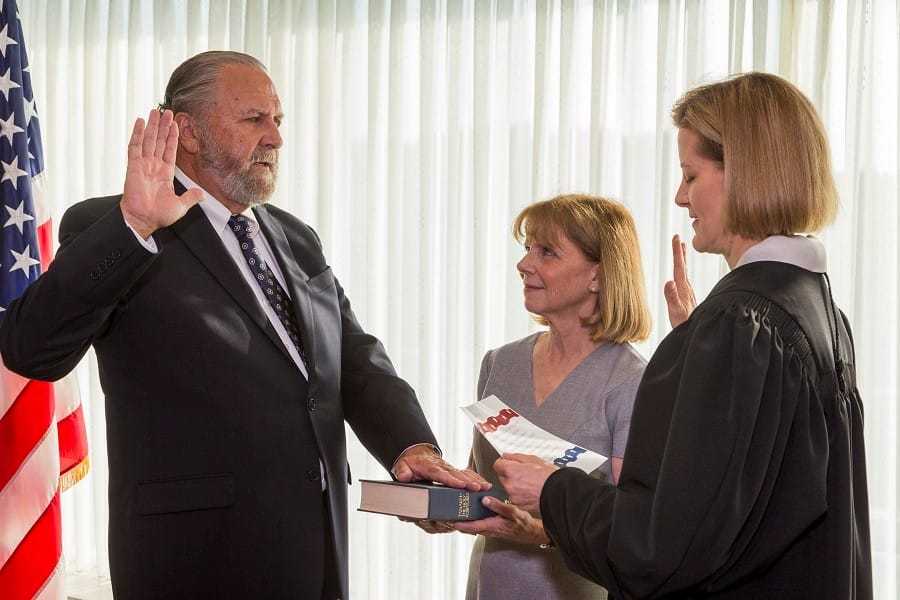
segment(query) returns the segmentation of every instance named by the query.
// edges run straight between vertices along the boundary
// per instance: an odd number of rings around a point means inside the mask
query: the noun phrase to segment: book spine
[[[450,520],[454,521],[465,520],[479,520],[496,514],[482,505],[482,497],[493,494],[481,492],[472,492],[450,488],[429,489],[429,520]]]

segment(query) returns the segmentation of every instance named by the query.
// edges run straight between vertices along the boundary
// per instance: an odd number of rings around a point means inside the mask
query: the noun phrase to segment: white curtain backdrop
[[[281,0],[20,0],[49,173],[49,198],[55,219],[82,198],[121,191],[130,124],[159,101],[170,71],[189,55],[211,48],[249,51],[267,63],[286,110],[281,173],[275,202],[315,226],[361,321],[384,341],[400,373],[413,385],[448,458],[461,465],[466,461],[472,432],[457,407],[473,400],[477,370],[485,350],[525,334],[535,326],[524,312],[514,264],[521,252],[510,237],[510,223],[521,206],[560,192],[581,191],[616,196],[633,211],[638,225],[655,324],[653,339],[641,348],[648,356],[668,329],[661,289],[670,272],[669,241],[673,233],[690,234],[686,214],[671,202],[680,177],[669,111],[679,94],[695,84],[753,68],[778,73],[797,83],[813,100],[827,126],[842,203],[839,221],[825,233],[835,294],[855,329],[860,384],[867,409],[866,431],[877,598],[898,598],[898,379],[900,267],[898,185],[900,10],[895,0],[672,0],[391,0],[305,2]],[[351,586],[355,598],[462,598],[471,539],[460,535],[431,537],[388,517],[351,514]],[[64,496],[65,549],[69,571],[108,574],[105,421],[95,359],[89,357],[78,371],[89,424],[93,470],[86,480]],[[689,254],[689,270],[701,298],[725,270],[720,258]],[[349,457],[355,477],[383,477],[385,473],[353,439]],[[350,503],[358,503],[358,486],[352,486]]]

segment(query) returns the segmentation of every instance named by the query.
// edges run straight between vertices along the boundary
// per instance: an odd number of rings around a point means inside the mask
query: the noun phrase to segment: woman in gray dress
[[[534,424],[566,440],[610,458],[595,474],[616,481],[621,470],[635,395],[646,361],[629,343],[647,338],[651,324],[646,302],[638,242],[632,217],[623,205],[604,198],[568,194],[527,206],[515,220],[514,235],[527,251],[517,266],[523,282],[525,309],[549,329],[489,351],[484,357],[477,390],[481,399],[493,394]],[[489,506],[501,516],[453,525],[456,530],[478,535],[471,558],[466,599],[591,599],[607,597],[603,588],[569,571],[543,531],[542,522],[518,508],[497,502]],[[498,455],[479,432],[475,432],[470,465],[497,488],[501,487],[492,466]],[[431,524],[431,531],[450,529],[448,524]]]

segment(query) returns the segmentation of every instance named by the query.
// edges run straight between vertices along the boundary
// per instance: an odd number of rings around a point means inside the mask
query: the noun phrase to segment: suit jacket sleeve
[[[411,386],[398,376],[381,342],[363,330],[356,318],[340,284],[336,282],[342,317],[341,391],[346,419],[362,443],[388,471],[403,450],[416,443],[428,443],[437,446],[437,442],[432,432]]]
[[[381,342],[363,329],[356,317],[340,283],[335,276],[335,285],[341,320],[341,367],[340,388],[344,417],[367,450],[388,470],[405,449],[415,444],[427,443],[438,447],[437,441],[425,417],[414,391],[408,383],[398,376]],[[311,273],[326,267],[320,238],[312,228],[304,224],[303,228],[307,231],[316,250],[307,245],[307,252],[313,251],[322,266],[312,266]],[[294,223],[292,216],[284,215]]]
[[[569,567],[606,587],[615,598],[653,598],[682,594],[718,591],[770,565],[826,510],[825,482],[827,470],[828,440],[821,405],[810,387],[802,361],[783,342],[774,326],[754,310],[739,306],[695,315],[665,339],[649,364],[638,394],[619,488],[564,468],[548,478],[541,497],[541,511],[548,534],[559,546]],[[803,503],[787,501],[802,497]]]
[[[0,349],[6,367],[28,378],[53,381],[62,378],[75,367],[92,343],[111,324],[118,303],[155,259],[155,255],[143,249],[125,223],[118,205],[118,197],[112,197],[82,202],[69,209],[63,217],[60,227],[60,249],[48,270],[15,301],[9,306],[0,325]]]

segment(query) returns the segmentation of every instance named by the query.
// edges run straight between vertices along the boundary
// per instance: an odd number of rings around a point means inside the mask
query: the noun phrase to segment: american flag
[[[26,380],[0,366],[0,596],[5,600],[64,597],[61,523],[59,493],[82,477],[88,469],[86,435],[81,407],[72,385]],[[0,9],[0,184],[0,320],[6,307],[46,270],[52,254],[51,220],[42,201],[41,184],[44,168],[39,118],[36,109],[22,31],[15,0],[1,0]]]

